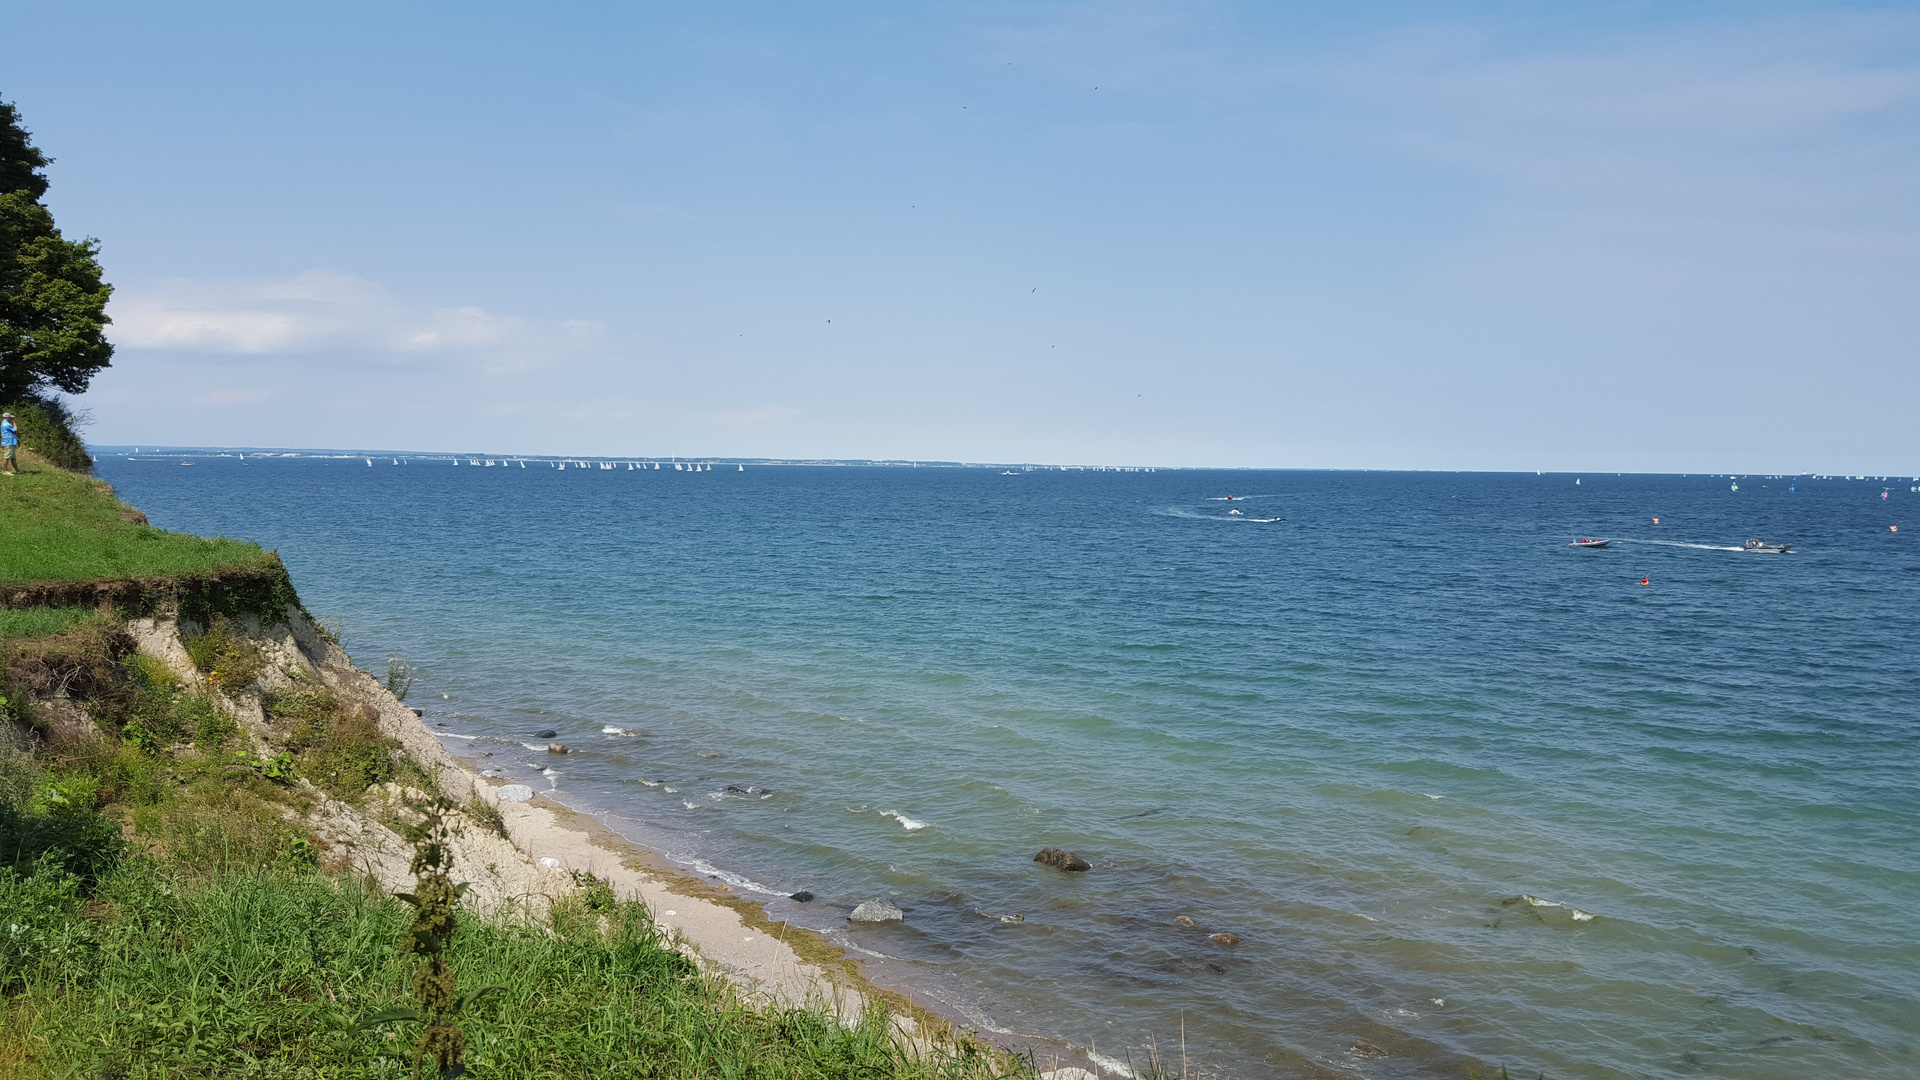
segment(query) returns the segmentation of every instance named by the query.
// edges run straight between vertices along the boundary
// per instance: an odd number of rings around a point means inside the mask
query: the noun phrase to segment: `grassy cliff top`
[[[0,477],[0,584],[85,581],[107,579],[185,578],[227,571],[268,570],[276,565],[272,555],[253,543],[223,538],[212,539],[165,531],[145,524],[143,517],[116,498],[110,486],[99,480],[59,468],[29,453],[21,453],[21,474]]]

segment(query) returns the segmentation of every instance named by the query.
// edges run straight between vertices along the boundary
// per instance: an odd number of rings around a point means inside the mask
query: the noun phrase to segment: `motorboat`
[[[1610,542],[1607,538],[1579,538],[1572,542],[1571,546],[1578,548],[1589,548],[1593,549],[1606,548]]]
[[[1790,551],[1791,545],[1785,544],[1770,544],[1758,538],[1746,540],[1742,550],[1753,553],[1786,553]]]

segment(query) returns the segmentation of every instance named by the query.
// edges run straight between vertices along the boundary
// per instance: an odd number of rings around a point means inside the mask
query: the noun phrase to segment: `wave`
[[[879,813],[887,817],[891,817],[897,820],[903,828],[909,831],[913,831],[929,827],[929,823],[914,819],[904,814],[891,810],[884,810]]]
[[[894,810],[882,810],[877,812],[882,816],[895,818],[908,832],[930,827],[930,823],[918,820]],[[847,807],[848,812],[858,814],[868,812],[871,808],[865,805]]]
[[[637,737],[639,733],[631,730],[611,725],[607,725],[601,729],[603,734],[618,736]]]
[[[683,853],[668,853],[666,857],[671,861],[689,868],[706,877],[719,880],[732,887],[770,896],[783,897],[788,893],[764,885],[746,877],[723,870],[700,858]]]
[[[1568,911],[1573,920],[1579,922],[1589,922],[1594,920],[1596,916],[1565,904],[1528,895],[1523,894],[1521,899],[1531,907],[1548,908],[1562,908]]]

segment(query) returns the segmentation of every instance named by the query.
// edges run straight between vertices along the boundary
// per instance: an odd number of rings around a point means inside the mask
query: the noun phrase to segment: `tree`
[[[62,236],[49,210],[40,201],[48,185],[42,170],[50,161],[33,145],[14,105],[0,101],[0,402],[42,397],[52,388],[74,394],[84,391],[95,373],[111,364],[112,347],[103,334],[110,319],[104,311],[113,288],[104,282],[97,258],[98,242],[92,239],[69,241]]]

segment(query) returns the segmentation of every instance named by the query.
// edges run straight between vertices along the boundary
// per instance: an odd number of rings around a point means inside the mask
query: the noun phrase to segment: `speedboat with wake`
[[[1743,547],[1744,551],[1752,553],[1789,553],[1791,545],[1787,544],[1771,544],[1757,538],[1747,540]]]
[[[1606,548],[1610,542],[1607,538],[1578,538],[1572,542],[1571,546],[1578,548],[1586,548],[1593,549]]]

